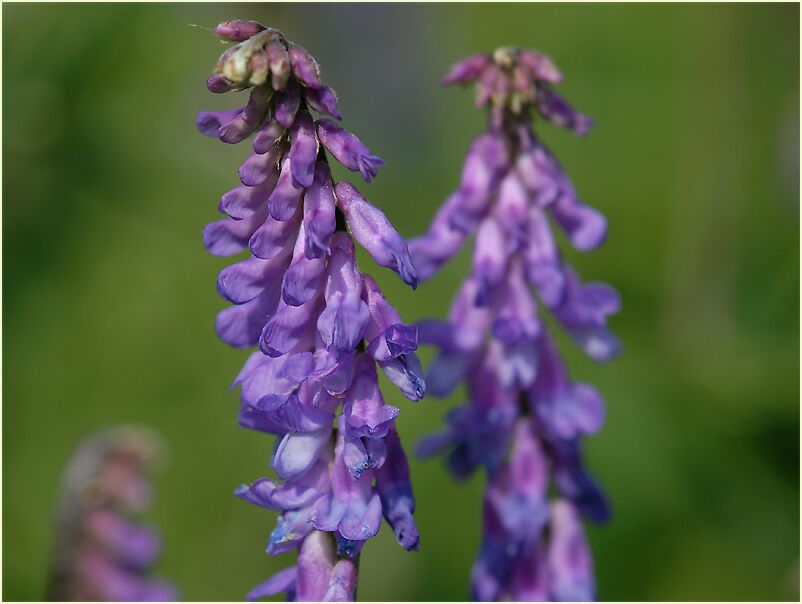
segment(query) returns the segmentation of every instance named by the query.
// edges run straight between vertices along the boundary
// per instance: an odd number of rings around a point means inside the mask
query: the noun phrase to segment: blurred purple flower
[[[50,580],[48,599],[55,601],[176,601],[179,595],[173,585],[166,581],[149,577],[150,572],[161,555],[161,540],[156,531],[137,520],[134,515],[150,506],[153,495],[148,473],[158,454],[159,443],[155,435],[143,429],[124,426],[105,431],[87,438],[79,447],[63,476],[56,520],[56,548]]]
[[[428,232],[408,243],[417,278],[428,279],[458,251],[466,237],[475,232],[471,275],[463,282],[447,321],[426,320],[418,324],[420,340],[440,350],[426,375],[430,391],[444,397],[463,381],[467,386],[468,402],[447,414],[447,429],[420,442],[418,453],[424,457],[445,451],[448,467],[458,479],[465,479],[481,466],[489,476],[484,503],[482,544],[472,574],[472,596],[478,600],[589,600],[595,597],[592,563],[579,515],[600,523],[609,517],[608,503],[581,463],[580,438],[598,432],[606,414],[600,394],[591,386],[571,381],[547,327],[538,316],[539,307],[549,311],[585,353],[594,360],[606,361],[620,352],[620,344],[607,327],[608,316],[619,311],[621,303],[616,291],[602,283],[584,284],[561,256],[551,229],[555,223],[578,251],[589,251],[604,243],[607,224],[602,213],[583,204],[559,164],[529,126],[533,113],[580,136],[588,132],[593,121],[575,110],[550,87],[563,78],[549,58],[535,51],[506,47],[489,54],[477,54],[455,64],[443,83],[475,84],[478,106],[488,107],[488,130],[477,137],[469,148],[458,190],[451,194],[437,213]]]
[[[340,119],[335,92],[321,81],[318,63],[306,50],[288,41],[281,32],[252,22],[228,21],[217,27],[220,35],[238,43],[223,53],[207,86],[214,93],[251,88],[248,105],[235,111],[200,113],[197,124],[202,133],[233,144],[255,133],[252,153],[239,168],[240,185],[223,195],[218,208],[229,217],[206,227],[203,244],[215,255],[232,255],[249,248],[251,256],[222,270],[218,279],[218,292],[234,305],[218,314],[216,329],[222,340],[235,347],[261,346],[249,358],[233,385],[241,387],[239,423],[244,427],[278,436],[271,463],[280,480],[262,478],[236,489],[236,495],[252,504],[280,512],[266,549],[272,555],[298,549],[298,565],[283,570],[248,593],[249,601],[281,592],[296,600],[351,601],[356,593],[358,557],[366,541],[378,533],[383,515],[406,550],[418,549],[418,532],[413,519],[415,505],[406,458],[394,422],[400,410],[385,403],[378,386],[377,366],[413,401],[420,400],[426,389],[416,352],[418,329],[403,322],[371,277],[361,272],[355,258],[354,239],[364,247],[379,265],[395,270],[413,288],[418,284],[407,244],[380,210],[364,199],[350,183],[333,183],[328,154],[369,182],[383,163],[354,135],[329,120],[313,118],[313,112]]]

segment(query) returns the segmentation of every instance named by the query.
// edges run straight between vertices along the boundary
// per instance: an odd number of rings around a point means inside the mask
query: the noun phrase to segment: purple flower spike
[[[476,105],[488,109],[488,130],[474,139],[465,161],[459,187],[440,208],[426,234],[409,242],[418,277],[428,280],[458,249],[467,235],[476,232],[471,273],[460,288],[447,321],[425,320],[418,323],[420,341],[439,349],[427,373],[428,388],[439,396],[446,396],[464,381],[469,401],[447,414],[447,429],[424,440],[418,450],[424,457],[443,452],[449,469],[461,481],[482,467],[489,478],[484,499],[482,542],[470,580],[474,599],[507,601],[588,600],[595,597],[591,558],[579,517],[602,523],[611,515],[604,495],[585,469],[581,457],[581,440],[600,431],[606,412],[600,393],[588,384],[572,382],[540,312],[548,311],[590,358],[603,362],[618,354],[621,345],[608,328],[608,316],[620,310],[621,301],[616,291],[602,283],[583,284],[561,255],[552,231],[554,223],[563,230],[574,249],[589,251],[604,243],[607,227],[603,214],[582,204],[560,164],[535,135],[529,123],[535,113],[578,134],[585,134],[593,123],[551,90],[563,77],[552,61],[539,52],[505,46],[489,54],[475,55],[455,65],[443,83],[476,83]],[[412,356],[403,355],[384,361],[412,332],[381,332],[392,319],[383,317],[368,324],[369,351],[393,382],[394,368],[386,366]],[[394,456],[390,445],[385,467]]]
[[[418,327],[404,322],[370,277],[362,274],[355,259],[354,238],[382,265],[392,269],[413,287],[418,283],[407,245],[382,212],[370,204],[349,184],[334,185],[328,153],[369,182],[383,163],[356,136],[327,120],[315,120],[315,114],[326,114],[341,120],[335,92],[321,80],[317,63],[304,49],[288,41],[281,32],[251,22],[231,21],[218,26],[218,33],[237,42],[222,54],[207,85],[214,93],[251,89],[248,103],[241,110],[199,113],[198,126],[202,133],[234,144],[253,134],[253,152],[237,171],[242,184],[223,195],[217,208],[229,218],[211,224],[204,230],[204,244],[212,254],[229,255],[248,249],[251,256],[220,271],[217,286],[220,297],[234,305],[219,312],[215,327],[220,338],[233,347],[260,347],[249,356],[233,386],[241,388],[237,420],[241,427],[277,436],[270,463],[279,479],[262,478],[235,490],[236,497],[280,513],[266,550],[273,555],[298,550],[298,562],[253,589],[246,598],[252,600],[284,592],[291,601],[354,601],[359,557],[385,517],[405,550],[416,550],[418,540],[409,470],[395,425],[399,409],[385,403],[378,386],[377,367],[413,402],[421,399],[425,391],[422,366],[416,355]],[[131,567],[152,555],[153,541],[147,533],[116,529],[115,536],[129,545]],[[127,575],[115,577],[118,595],[137,600],[136,584]],[[164,593],[154,584],[146,594],[154,598]],[[117,572],[98,565],[96,574]],[[566,484],[577,474],[568,466]]]
[[[150,469],[160,454],[161,445],[157,436],[142,428],[120,426],[92,435],[82,442],[64,473],[55,521],[55,550],[52,560],[47,598],[51,601],[175,601],[179,595],[169,582],[151,578],[150,573],[161,555],[161,539],[154,529],[141,523],[137,513],[151,505]]]
[[[379,265],[396,271],[406,283],[414,289],[417,287],[418,279],[411,261],[406,241],[393,227],[383,212],[364,199],[350,183],[337,183],[335,190],[338,206],[343,212],[348,220],[354,237],[370,254]]]
[[[378,156],[372,155],[369,149],[353,134],[329,120],[319,120],[317,124],[317,134],[322,145],[345,167],[352,171],[358,171],[366,182],[371,183],[371,179],[377,175],[378,168],[385,163]]]

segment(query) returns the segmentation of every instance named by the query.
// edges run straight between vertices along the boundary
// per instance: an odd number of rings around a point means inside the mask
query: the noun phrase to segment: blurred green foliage
[[[568,254],[585,278],[609,281],[623,292],[624,310],[612,323],[625,344],[625,355],[607,366],[595,366],[562,341],[574,376],[598,385],[608,404],[607,425],[586,447],[589,464],[610,495],[615,514],[609,526],[591,528],[601,598],[617,600],[793,599],[799,596],[799,6],[790,4],[642,5],[292,5],[83,5],[7,4],[3,10],[3,528],[3,599],[42,599],[52,536],[50,518],[59,475],[79,439],[92,429],[127,420],[160,430],[172,447],[171,461],[157,479],[159,498],[149,519],[160,527],[167,545],[159,573],[178,582],[188,600],[234,599],[292,559],[263,554],[275,515],[233,498],[234,486],[265,474],[272,441],[236,426],[237,394],[225,392],[246,355],[220,344],[213,332],[214,314],[225,305],[214,292],[215,273],[227,263],[204,253],[199,231],[216,216],[217,197],[232,186],[247,146],[227,147],[196,133],[193,118],[200,109],[231,107],[237,100],[207,94],[204,82],[222,46],[203,28],[230,17],[253,18],[281,29],[315,54],[340,97],[344,123],[388,162],[375,183],[360,187],[408,236],[423,232],[439,204],[456,185],[468,141],[484,127],[468,91],[439,88],[439,78],[460,56],[506,44],[533,46],[550,54],[566,73],[565,96],[597,119],[597,128],[583,141],[544,125],[540,130],[588,202],[606,212],[611,228],[608,243],[593,255]],[[402,552],[385,526],[363,555],[360,598],[372,600],[463,600],[479,534],[482,476],[456,486],[439,462],[412,461],[422,542],[418,555]],[[391,274],[361,259],[408,321],[444,313],[469,261],[464,252],[435,279],[412,294]],[[398,425],[408,446],[439,426],[447,408],[462,401],[428,399],[415,406],[387,388],[387,400],[403,409]]]

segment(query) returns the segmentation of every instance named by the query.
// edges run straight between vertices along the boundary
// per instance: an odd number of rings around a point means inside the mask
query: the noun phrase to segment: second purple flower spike
[[[569,179],[529,125],[535,116],[583,136],[593,121],[576,111],[551,88],[563,78],[549,58],[535,51],[506,47],[489,54],[477,54],[455,65],[443,82],[476,85],[478,107],[488,107],[489,127],[470,146],[459,187],[440,208],[428,232],[410,243],[414,266],[421,279],[428,279],[475,233],[471,275],[462,284],[447,321],[424,321],[419,325],[421,340],[440,349],[427,375],[430,391],[443,397],[464,381],[470,402],[449,413],[447,430],[421,442],[420,454],[447,452],[448,465],[457,478],[465,478],[482,465],[489,476],[485,495],[482,545],[472,573],[472,596],[478,600],[592,600],[596,596],[591,557],[579,517],[601,522],[608,518],[606,499],[581,465],[580,437],[597,433],[604,419],[604,405],[598,392],[589,385],[571,382],[546,324],[538,317],[538,306],[547,309],[589,357],[604,362],[619,353],[619,343],[607,328],[607,316],[620,310],[620,298],[613,288],[601,283],[583,283],[561,256],[552,233],[552,224],[560,228],[576,250],[587,251],[598,247],[606,236],[606,221],[598,211],[581,203]]]
[[[418,532],[413,519],[415,505],[406,457],[394,424],[399,409],[384,402],[378,383],[377,367],[413,402],[422,399],[425,389],[421,366],[416,355],[418,328],[404,323],[371,277],[362,273],[356,263],[354,240],[367,250],[378,264],[394,271],[414,289],[418,281],[406,242],[383,214],[346,181],[335,185],[329,167],[329,155],[370,182],[383,162],[354,135],[321,114],[340,119],[335,92],[321,81],[317,62],[307,51],[286,39],[282,33],[254,22],[230,21],[219,25],[215,33],[236,43],[224,52],[206,86],[214,93],[250,89],[247,105],[234,111],[204,112],[198,115],[199,130],[226,143],[238,143],[252,135],[253,151],[239,168],[240,184],[222,196],[218,209],[228,217],[207,226],[202,237],[211,254],[226,256],[249,250],[248,257],[222,270],[216,285],[220,295],[234,305],[217,315],[217,332],[223,341],[237,348],[259,347],[248,359],[234,384],[241,387],[240,426],[279,436],[271,462],[279,480],[263,478],[237,489],[236,495],[251,503],[281,513],[266,550],[273,555],[298,549],[298,565],[287,568],[252,590],[249,600],[282,592],[299,601],[350,601],[355,598],[359,555],[366,541],[378,533],[383,515],[406,550],[418,549]]]

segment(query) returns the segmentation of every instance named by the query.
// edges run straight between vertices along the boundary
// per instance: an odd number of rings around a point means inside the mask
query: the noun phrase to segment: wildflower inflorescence
[[[167,582],[149,577],[150,571],[160,555],[161,541],[157,532],[136,519],[135,515],[149,507],[154,496],[148,473],[158,451],[158,442],[154,435],[140,428],[120,427],[88,437],[78,448],[63,476],[59,503],[56,510],[55,553],[50,580],[48,599],[56,601],[173,601],[178,598],[174,587]]]
[[[538,299],[589,357],[602,362],[617,354],[620,344],[607,328],[607,316],[620,310],[619,294],[603,283],[582,283],[576,273],[561,257],[550,226],[556,222],[576,250],[593,250],[605,240],[607,222],[599,212],[581,203],[558,162],[537,137],[530,125],[535,115],[583,136],[593,123],[574,109],[551,88],[561,81],[561,74],[548,57],[531,50],[503,47],[490,54],[477,54],[455,64],[443,83],[476,84],[477,106],[489,108],[488,129],[474,140],[467,155],[459,188],[444,202],[427,233],[409,243],[418,277],[428,279],[475,233],[471,275],[463,282],[446,321],[427,320],[419,323],[421,340],[440,349],[426,376],[430,392],[444,397],[464,380],[470,401],[448,414],[448,429],[421,442],[422,456],[448,450],[447,464],[457,477],[465,478],[482,465],[488,474],[481,549],[472,574],[472,596],[479,600],[590,600],[595,596],[592,562],[579,517],[603,522],[609,515],[604,497],[582,466],[579,437],[597,432],[604,419],[604,405],[596,389],[570,381],[553,339],[538,313]]]
[[[416,550],[419,536],[413,519],[414,503],[407,462],[395,425],[398,408],[384,403],[377,381],[377,365],[408,399],[419,401],[426,390],[417,356],[417,327],[405,324],[371,277],[359,270],[355,258],[354,239],[382,266],[396,271],[413,289],[418,283],[406,242],[381,211],[369,203],[349,182],[334,183],[329,167],[329,155],[369,183],[383,162],[354,135],[321,114],[340,120],[335,92],[321,81],[317,63],[307,51],[286,39],[281,32],[250,21],[228,21],[217,26],[215,33],[235,43],[223,53],[206,85],[214,93],[250,89],[247,105],[232,111],[199,113],[197,125],[203,133],[235,144],[252,135],[253,151],[238,169],[241,184],[222,196],[218,209],[228,217],[207,226],[203,235],[206,248],[214,255],[229,256],[248,249],[249,257],[222,270],[216,286],[221,296],[234,305],[217,315],[217,334],[228,344],[242,349],[257,345],[234,383],[242,388],[239,421],[243,427],[278,435],[271,463],[279,479],[263,478],[237,489],[236,494],[250,503],[281,512],[267,548],[272,555],[298,549],[298,562],[255,588],[248,596],[252,599],[284,591],[297,600],[352,600],[355,596],[358,557],[366,540],[377,534],[384,515],[404,549]]]

